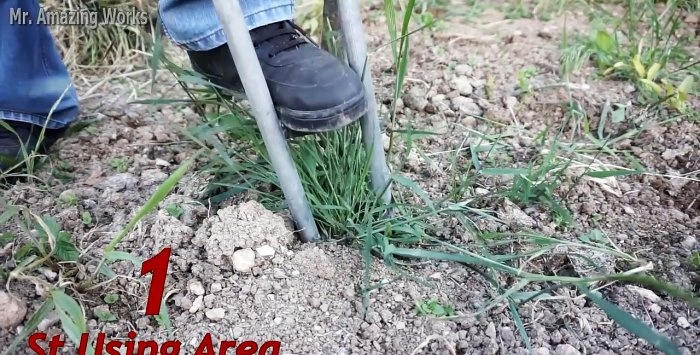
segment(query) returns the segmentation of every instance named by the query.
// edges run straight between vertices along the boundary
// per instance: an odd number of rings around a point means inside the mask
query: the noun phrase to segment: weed
[[[415,307],[416,313],[420,316],[429,315],[437,317],[445,317],[454,316],[455,312],[454,307],[448,304],[439,302],[436,298],[429,299],[431,300],[420,302],[416,302]]]
[[[129,165],[129,158],[127,157],[122,157],[120,158],[113,158],[109,160],[108,164],[118,172],[121,173],[128,171]]]
[[[641,99],[645,102],[653,104],[664,103],[679,112],[685,112],[689,95],[694,91],[693,82],[700,72],[691,53],[684,49],[689,40],[681,18],[684,11],[691,9],[688,2],[677,0],[668,1],[660,14],[657,10],[656,1],[650,0],[637,1],[625,0],[625,13],[621,18],[617,18],[601,7],[594,5],[594,13],[605,21],[613,21],[612,29],[602,24],[588,37],[579,39],[573,44],[569,44],[565,35],[560,61],[562,73],[566,75],[581,68],[589,59],[593,59],[600,75],[633,82],[641,91]]]
[[[175,218],[179,218],[184,212],[184,210],[179,204],[175,204],[173,203],[165,207],[166,212],[171,216]]]

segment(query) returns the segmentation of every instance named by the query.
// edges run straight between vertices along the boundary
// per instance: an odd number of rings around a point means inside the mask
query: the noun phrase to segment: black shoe
[[[250,32],[278,117],[284,126],[294,131],[305,132],[322,132],[338,129],[358,119],[368,111],[363,84],[358,74],[334,56],[320,48],[308,38],[300,28],[291,22],[284,21],[257,28]],[[206,76],[215,84],[237,92],[243,92],[242,86],[227,44],[211,50],[199,52],[190,50],[188,54],[194,70]]]
[[[37,146],[43,127],[38,126],[22,122],[12,121],[2,121],[11,127],[15,131],[13,132],[0,125],[0,172],[6,172],[13,168],[22,168],[22,166],[16,166],[25,160],[25,154],[28,156],[35,152],[39,154],[46,154],[51,146],[65,133],[66,129],[46,129],[42,140],[38,147]]]

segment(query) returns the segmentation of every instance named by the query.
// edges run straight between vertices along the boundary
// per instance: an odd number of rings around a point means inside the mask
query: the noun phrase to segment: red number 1
[[[157,254],[142,263],[141,276],[151,272],[153,273],[146,306],[145,315],[158,315],[160,312],[161,301],[164,293],[164,289],[171,251],[171,247],[166,247]]]

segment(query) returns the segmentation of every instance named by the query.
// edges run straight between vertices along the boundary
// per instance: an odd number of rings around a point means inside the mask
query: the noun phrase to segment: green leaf
[[[0,213],[0,225],[3,225],[18,213],[20,209],[16,206],[12,205],[6,205],[5,208],[4,206],[5,210],[1,215]]]
[[[624,122],[625,118],[626,111],[626,107],[624,106],[618,106],[611,114],[611,121],[614,123],[619,123]]]
[[[71,241],[71,235],[64,231],[58,232],[55,254],[56,258],[62,261],[77,262],[80,255],[79,251],[74,245]]]
[[[62,327],[66,334],[75,344],[79,344],[81,336],[87,332],[85,316],[81,307],[74,299],[59,289],[53,289],[51,292],[51,296],[54,301],[56,311],[61,321]],[[91,345],[88,345],[88,354],[94,354],[94,350]]]
[[[140,268],[142,263],[142,261],[138,258],[129,253],[120,251],[111,251],[105,254],[105,258],[110,261],[118,261],[122,260],[127,261],[131,261],[135,267]]]
[[[645,340],[655,347],[661,350],[668,355],[681,355],[679,348],[668,339],[651,328],[641,321],[635,318],[620,308],[604,299],[597,294],[592,292],[582,285],[577,286],[584,293],[616,322],[623,327],[635,335]]]
[[[611,36],[607,32],[602,30],[596,31],[595,40],[596,46],[601,50],[606,53],[610,53],[613,48],[613,41]]]
[[[97,316],[100,321],[104,322],[115,321],[117,318],[108,310],[95,309],[94,312],[95,316]]]
[[[120,298],[118,294],[114,293],[113,293],[106,295],[104,298],[105,303],[109,304],[113,304],[117,302]]]

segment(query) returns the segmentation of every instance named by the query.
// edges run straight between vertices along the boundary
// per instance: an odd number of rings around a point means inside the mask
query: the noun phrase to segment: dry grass
[[[151,21],[145,26],[140,26],[116,24],[110,24],[97,27],[87,26],[66,26],[56,25],[50,27],[65,64],[72,73],[85,72],[102,73],[106,70],[112,72],[118,67],[125,63],[132,63],[140,54],[149,50],[147,38],[156,21]],[[85,9],[94,11],[100,8],[111,7],[127,12],[135,8],[149,13],[151,19],[155,19],[157,0],[45,0],[42,5],[48,10],[74,10]]]

